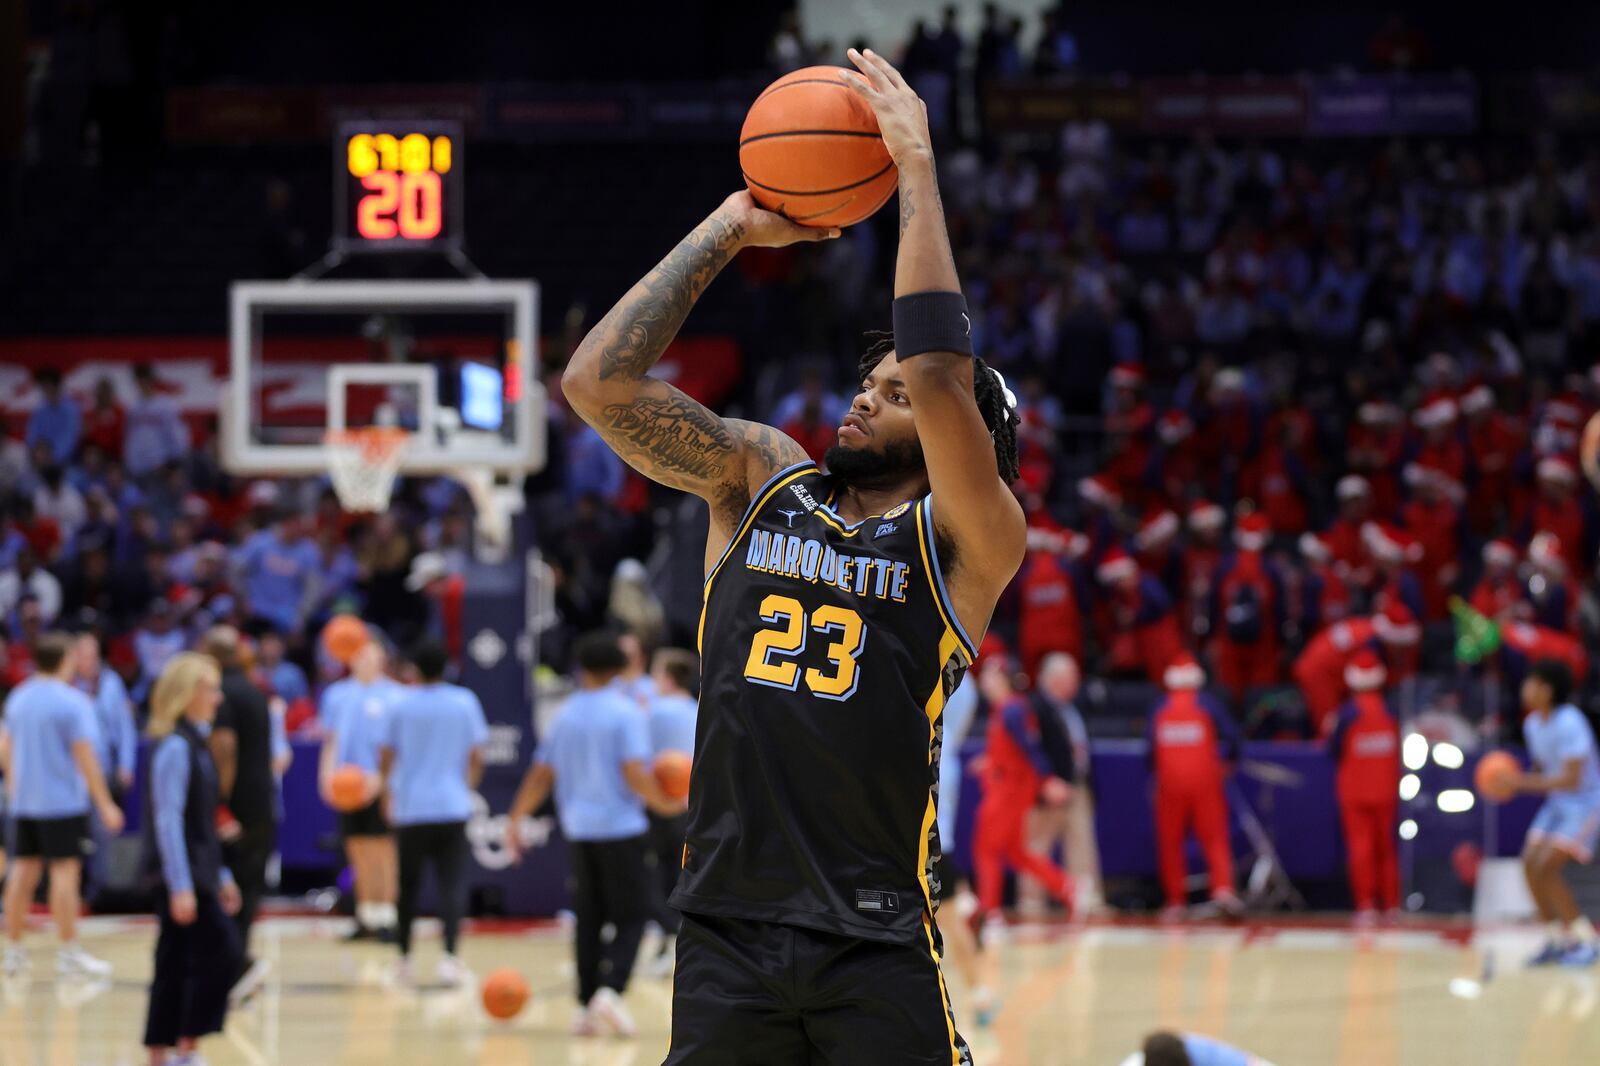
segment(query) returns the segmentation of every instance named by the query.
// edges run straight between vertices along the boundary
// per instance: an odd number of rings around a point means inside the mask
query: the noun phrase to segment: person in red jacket
[[[1407,530],[1417,541],[1420,556],[1415,563],[1414,572],[1421,586],[1423,617],[1425,621],[1439,621],[1448,618],[1448,603],[1460,574],[1459,560],[1462,517],[1460,502],[1465,498],[1462,486],[1440,471],[1415,465],[1407,467],[1406,476],[1413,489],[1413,498],[1402,510],[1401,520]]]
[[[1162,676],[1168,693],[1152,710],[1147,731],[1155,783],[1155,819],[1160,876],[1166,899],[1165,918],[1181,916],[1187,899],[1185,847],[1186,835],[1192,830],[1204,852],[1209,870],[1212,900],[1227,913],[1242,913],[1242,905],[1234,889],[1227,802],[1224,793],[1225,764],[1237,760],[1240,740],[1237,728],[1226,712],[1199,692],[1206,677],[1193,656],[1185,652],[1173,660]]]
[[[1523,610],[1518,612],[1518,617],[1535,624],[1577,636],[1579,628],[1580,589],[1570,578],[1566,556],[1560,539],[1553,533],[1539,532],[1531,539],[1527,553],[1530,572],[1521,590]]]
[[[1156,578],[1140,572],[1137,562],[1117,546],[1107,554],[1097,568],[1096,577],[1108,589],[1110,622],[1114,630],[1109,657],[1113,671],[1142,675],[1153,682],[1158,681],[1165,666],[1183,647],[1175,610],[1171,599]]]
[[[1590,573],[1585,547],[1591,543],[1590,526],[1584,503],[1576,495],[1578,476],[1576,466],[1562,455],[1551,455],[1540,459],[1536,467],[1538,490],[1521,524],[1522,537],[1530,543],[1534,535],[1543,532],[1554,534],[1558,538],[1570,575],[1581,581]]]
[[[1508,623],[1500,628],[1501,641],[1500,652],[1501,665],[1508,682],[1514,687],[1519,686],[1531,665],[1542,659],[1556,659],[1566,664],[1573,675],[1575,685],[1581,686],[1586,682],[1588,661],[1582,645],[1578,639],[1553,629],[1522,623]]]
[[[1379,401],[1370,401],[1360,405],[1356,425],[1350,429],[1347,446],[1347,459],[1352,475],[1366,482],[1375,514],[1391,515],[1399,502],[1399,488],[1396,473],[1400,468],[1405,448],[1406,430],[1403,411],[1395,404]]]
[[[1325,735],[1333,724],[1332,716],[1345,699],[1345,670],[1358,652],[1367,649],[1404,660],[1420,640],[1420,630],[1402,604],[1392,600],[1385,604],[1385,613],[1350,618],[1327,627],[1309,641],[1293,665],[1291,673],[1302,694],[1312,726],[1318,735]]]
[[[1372,515],[1372,489],[1366,478],[1355,475],[1347,475],[1339,480],[1335,489],[1339,502],[1339,516],[1322,535],[1330,550],[1334,565],[1343,569],[1347,580],[1358,586],[1365,586],[1369,578],[1370,568],[1362,531]]]
[[[1476,611],[1493,620],[1502,621],[1518,616],[1523,596],[1523,587],[1515,572],[1519,554],[1515,544],[1505,538],[1498,538],[1487,543],[1482,550],[1484,569],[1481,577],[1471,594],[1469,602]]]
[[[1478,384],[1461,397],[1460,404],[1464,416],[1469,467],[1472,489],[1468,497],[1467,508],[1469,523],[1475,533],[1482,534],[1492,530],[1504,514],[1506,501],[1510,495],[1512,463],[1525,445],[1526,429],[1495,408],[1495,395],[1488,384]]]
[[[1223,560],[1213,578],[1209,614],[1218,679],[1236,705],[1242,704],[1246,689],[1271,685],[1278,681],[1280,642],[1286,618],[1286,601],[1282,578],[1275,567],[1262,557],[1271,533],[1265,514],[1256,511],[1239,519],[1233,536],[1238,550]]]
[[[1184,569],[1183,553],[1176,543],[1176,538],[1181,529],[1181,523],[1176,513],[1167,508],[1155,508],[1146,514],[1134,536],[1135,558],[1143,572],[1155,576],[1171,597],[1176,600],[1180,595],[1183,587]]]
[[[1466,475],[1466,452],[1456,432],[1458,411],[1456,401],[1447,395],[1438,395],[1428,400],[1415,412],[1414,421],[1422,433],[1422,439],[1413,460],[1417,465],[1439,471],[1455,481],[1464,482]]]
[[[1018,618],[1018,640],[1024,671],[1034,677],[1042,659],[1051,652],[1064,651],[1081,661],[1083,649],[1082,603],[1084,599],[1078,563],[1087,547],[1087,537],[1069,530],[1057,531],[1031,527],[1028,532],[1028,551],[1019,575],[1020,603]]]
[[[1350,881],[1358,925],[1373,924],[1380,904],[1388,912],[1398,911],[1400,890],[1395,833],[1399,781],[1401,776],[1398,720],[1383,691],[1387,673],[1379,656],[1369,648],[1362,648],[1345,669],[1344,680],[1353,697],[1338,710],[1328,749],[1337,766],[1336,784],[1345,838]]]
[[[989,706],[987,746],[982,767],[983,797],[978,808],[972,848],[980,920],[996,913],[1001,905],[1005,868],[1028,873],[1071,912],[1073,895],[1071,876],[1044,856],[1026,849],[1026,824],[1029,813],[1039,799],[1058,806],[1071,797],[1071,786],[1052,774],[1040,737],[1038,722],[1029,701],[1017,693],[1014,683],[1015,664],[1005,655],[993,655],[984,660],[979,671],[979,687]]]
[[[1299,600],[1290,599],[1300,604],[1299,632],[1303,635],[1316,634],[1325,627],[1345,618],[1351,611],[1351,590],[1345,578],[1346,569],[1334,561],[1331,549],[1326,540],[1313,533],[1305,533],[1299,540],[1300,551],[1307,564],[1301,583]]]
[[[1310,491],[1310,475],[1303,457],[1303,423],[1298,419],[1289,418],[1279,422],[1258,457],[1241,474],[1238,496],[1255,500],[1274,531],[1281,535],[1296,535],[1308,529],[1309,513],[1307,501]]]

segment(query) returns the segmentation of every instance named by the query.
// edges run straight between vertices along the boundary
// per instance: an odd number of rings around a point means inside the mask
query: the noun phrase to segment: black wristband
[[[973,356],[970,322],[964,297],[960,292],[928,291],[894,298],[892,310],[893,334],[897,358],[902,360],[931,351],[951,352]]]

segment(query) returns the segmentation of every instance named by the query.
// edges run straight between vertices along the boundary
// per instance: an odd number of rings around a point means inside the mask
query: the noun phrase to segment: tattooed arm
[[[713,532],[737,522],[752,491],[778,469],[804,459],[806,454],[791,439],[767,426],[720,417],[675,387],[648,375],[707,286],[743,246],[776,246],[837,236],[839,231],[805,228],[757,207],[747,191],[733,194],[644,277],[598,322],[575,352],[561,379],[568,403],[631,466],[657,482],[701,496],[712,506]]]

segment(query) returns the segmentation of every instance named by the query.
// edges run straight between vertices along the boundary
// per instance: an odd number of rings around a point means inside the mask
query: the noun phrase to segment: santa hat
[[[1379,636],[1385,643],[1407,645],[1419,643],[1422,629],[1409,609],[1400,599],[1389,597],[1382,611],[1372,616],[1372,622]]]
[[[1143,387],[1146,377],[1144,370],[1140,365],[1133,363],[1115,365],[1110,372],[1110,382],[1114,388],[1122,389],[1135,390]]]
[[[1138,576],[1138,563],[1120,547],[1112,547],[1096,568],[1096,575],[1100,583],[1110,585]]]
[[[1369,691],[1381,688],[1386,681],[1387,671],[1379,656],[1370,648],[1361,648],[1344,669],[1344,679],[1347,686],[1354,691]]]
[[[1205,674],[1193,655],[1187,652],[1180,652],[1164,670],[1163,678],[1164,686],[1170,690],[1190,690],[1202,688],[1205,683]]]
[[[1446,426],[1456,419],[1458,411],[1456,402],[1448,396],[1440,395],[1426,402],[1415,413],[1414,420],[1419,427],[1428,429]]]
[[[1206,532],[1218,530],[1226,523],[1226,513],[1220,505],[1200,498],[1192,503],[1188,515],[1188,523],[1191,529],[1198,532]]]
[[[1498,538],[1488,542],[1483,549],[1483,559],[1486,564],[1502,566],[1507,568],[1515,566],[1519,553],[1514,543],[1504,538]]]
[[[1324,564],[1330,561],[1332,553],[1330,545],[1315,533],[1307,532],[1300,537],[1298,545],[1303,556],[1314,563]]]
[[[1540,460],[1537,466],[1537,476],[1539,480],[1570,486],[1576,483],[1577,471],[1571,461],[1560,455],[1550,455]]]
[[[1554,532],[1542,531],[1533,536],[1528,547],[1528,560],[1537,567],[1565,569],[1566,561],[1562,551],[1563,547],[1559,537]]]
[[[1336,493],[1340,501],[1371,495],[1370,481],[1359,475],[1351,474],[1343,477],[1337,482]]]
[[[1493,391],[1488,385],[1479,383],[1461,396],[1459,402],[1462,413],[1473,414],[1492,408],[1495,399]]]
[[[1266,547],[1270,534],[1270,526],[1265,515],[1258,511],[1243,516],[1236,524],[1234,532],[1234,541],[1242,550],[1258,552]]]
[[[1078,489],[1085,500],[1109,509],[1113,509],[1121,505],[1121,496],[1113,480],[1105,474],[1096,474],[1080,479]]]
[[[1422,549],[1414,537],[1397,527],[1384,523],[1370,521],[1363,524],[1361,531],[1362,540],[1367,549],[1377,560],[1390,563],[1419,561]]]
[[[1397,405],[1383,401],[1370,401],[1361,405],[1358,410],[1358,420],[1365,425],[1393,425],[1401,420],[1403,413]]]
[[[1177,515],[1168,509],[1150,512],[1141,523],[1134,539],[1136,547],[1141,550],[1149,550],[1171,540],[1179,532],[1180,522]]]
[[[1027,530],[1027,546],[1029,550],[1043,551],[1063,554],[1070,559],[1077,559],[1086,554],[1091,545],[1090,539],[1084,534],[1066,528],[1055,528],[1039,525],[1030,525]]]
[[[1448,499],[1459,502],[1465,499],[1464,486],[1445,472],[1433,467],[1417,463],[1408,463],[1403,470],[1403,478],[1407,485],[1412,487],[1427,486],[1432,487]]]
[[[1211,395],[1238,393],[1245,388],[1245,376],[1242,370],[1232,367],[1227,367],[1217,371],[1212,380]]]
[[[1160,420],[1157,429],[1160,440],[1169,445],[1174,445],[1189,437],[1193,431],[1193,422],[1181,411],[1174,409],[1165,413]]]
[[[1584,420],[1583,410],[1576,401],[1563,397],[1549,401],[1544,408],[1544,419],[1564,428],[1575,429],[1581,426]]]

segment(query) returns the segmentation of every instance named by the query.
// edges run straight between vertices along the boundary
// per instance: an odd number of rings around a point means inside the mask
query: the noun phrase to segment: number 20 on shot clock
[[[336,245],[344,252],[457,249],[461,241],[463,151],[460,123],[437,121],[351,121],[341,122],[336,131],[334,148]]]

